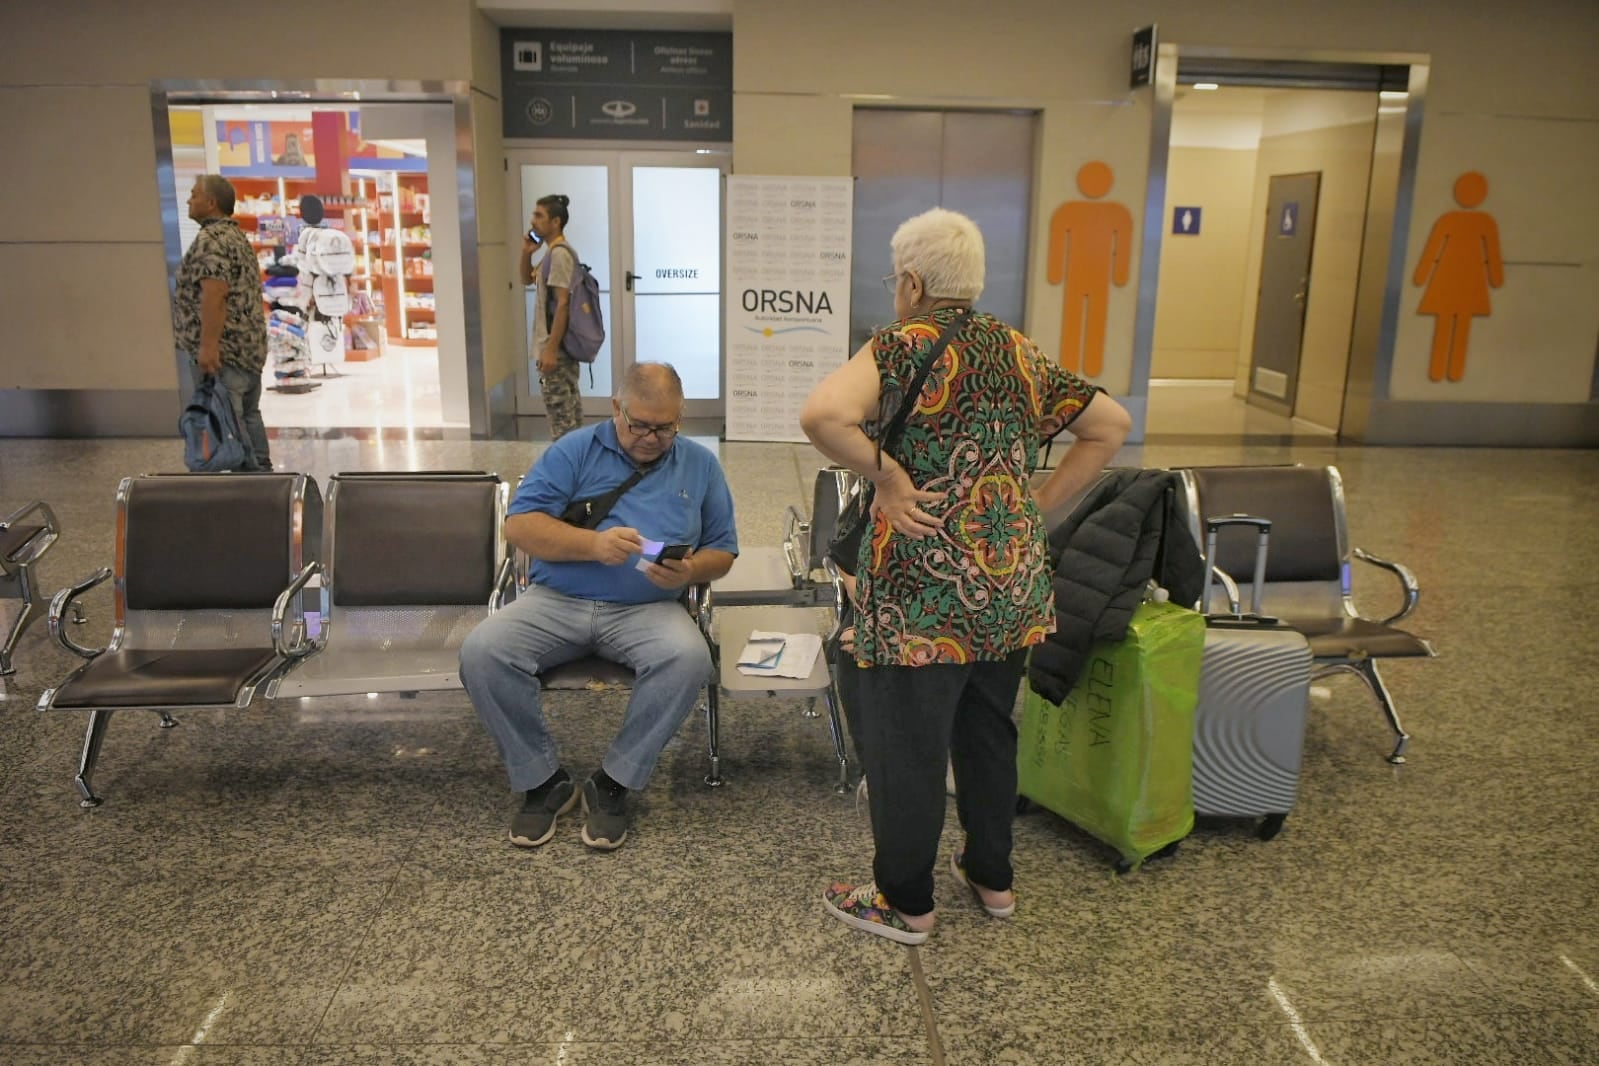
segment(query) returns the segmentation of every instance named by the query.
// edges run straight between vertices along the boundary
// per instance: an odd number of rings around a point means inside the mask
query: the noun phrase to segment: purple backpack
[[[549,249],[540,265],[540,280],[548,294],[548,280],[553,256],[558,248],[565,247],[575,261],[570,295],[568,323],[561,347],[566,354],[576,361],[584,363],[594,362],[606,337],[601,304],[600,288],[589,267],[578,259],[575,249],[564,243]],[[554,304],[546,304],[545,311],[547,328],[553,324]]]

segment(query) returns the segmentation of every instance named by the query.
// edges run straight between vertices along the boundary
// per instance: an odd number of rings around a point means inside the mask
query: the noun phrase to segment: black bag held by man
[[[937,338],[919,368],[908,389],[898,396],[886,392],[880,396],[878,418],[875,422],[879,469],[883,451],[893,457],[908,419],[930,371],[952,339],[959,334],[973,312],[969,307]],[[843,573],[854,575],[862,539],[871,524],[871,509],[875,496],[875,484],[863,478],[856,494],[849,499],[839,517],[837,535],[829,546],[828,555]],[[887,409],[897,401],[897,408],[890,417]]]

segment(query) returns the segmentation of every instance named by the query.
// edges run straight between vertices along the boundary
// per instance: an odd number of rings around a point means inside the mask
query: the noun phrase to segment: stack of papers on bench
[[[813,633],[782,633],[754,630],[737,661],[738,672],[752,676],[774,676],[799,679],[809,679],[822,647],[822,637]]]

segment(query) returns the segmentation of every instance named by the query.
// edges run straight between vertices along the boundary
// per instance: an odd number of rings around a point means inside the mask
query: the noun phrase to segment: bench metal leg
[[[839,769],[839,779],[833,791],[838,794],[847,794],[849,790],[849,770],[842,725],[840,719],[838,700],[830,697],[824,697],[829,715],[829,725]]]
[[[710,770],[704,779],[706,785],[712,787],[720,787],[723,783],[719,767],[719,682],[714,679],[707,684],[706,712]]]
[[[13,623],[3,646],[0,646],[0,677],[15,674],[14,651],[23,633],[33,620],[36,606],[28,567],[24,567],[16,572],[15,579],[18,585],[22,607],[21,612]]]
[[[1319,669],[1313,677],[1320,678],[1336,673],[1349,673],[1359,678],[1378,702],[1396,738],[1394,749],[1386,758],[1391,763],[1398,765],[1406,763],[1405,753],[1410,737],[1401,724],[1391,696],[1379,673],[1376,660],[1367,658],[1356,662],[1339,663]]]
[[[91,712],[81,756],[79,770],[74,781],[83,798],[80,802],[82,808],[95,808],[104,801],[93,792],[89,779],[99,756],[106,730],[112,711],[108,709],[98,709]]]
[[[1368,658],[1355,665],[1354,671],[1364,682],[1378,701],[1396,738],[1395,748],[1387,758],[1391,764],[1404,764],[1406,759],[1404,754],[1410,738],[1399,720],[1391,695],[1380,675],[1376,660]]]

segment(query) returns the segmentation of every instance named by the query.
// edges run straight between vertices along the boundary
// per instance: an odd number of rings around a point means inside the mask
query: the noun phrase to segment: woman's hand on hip
[[[905,470],[896,464],[881,480],[877,481],[873,509],[886,515],[895,532],[908,537],[924,537],[938,532],[942,526],[942,519],[931,515],[923,506],[944,501],[945,493],[918,490]]]

